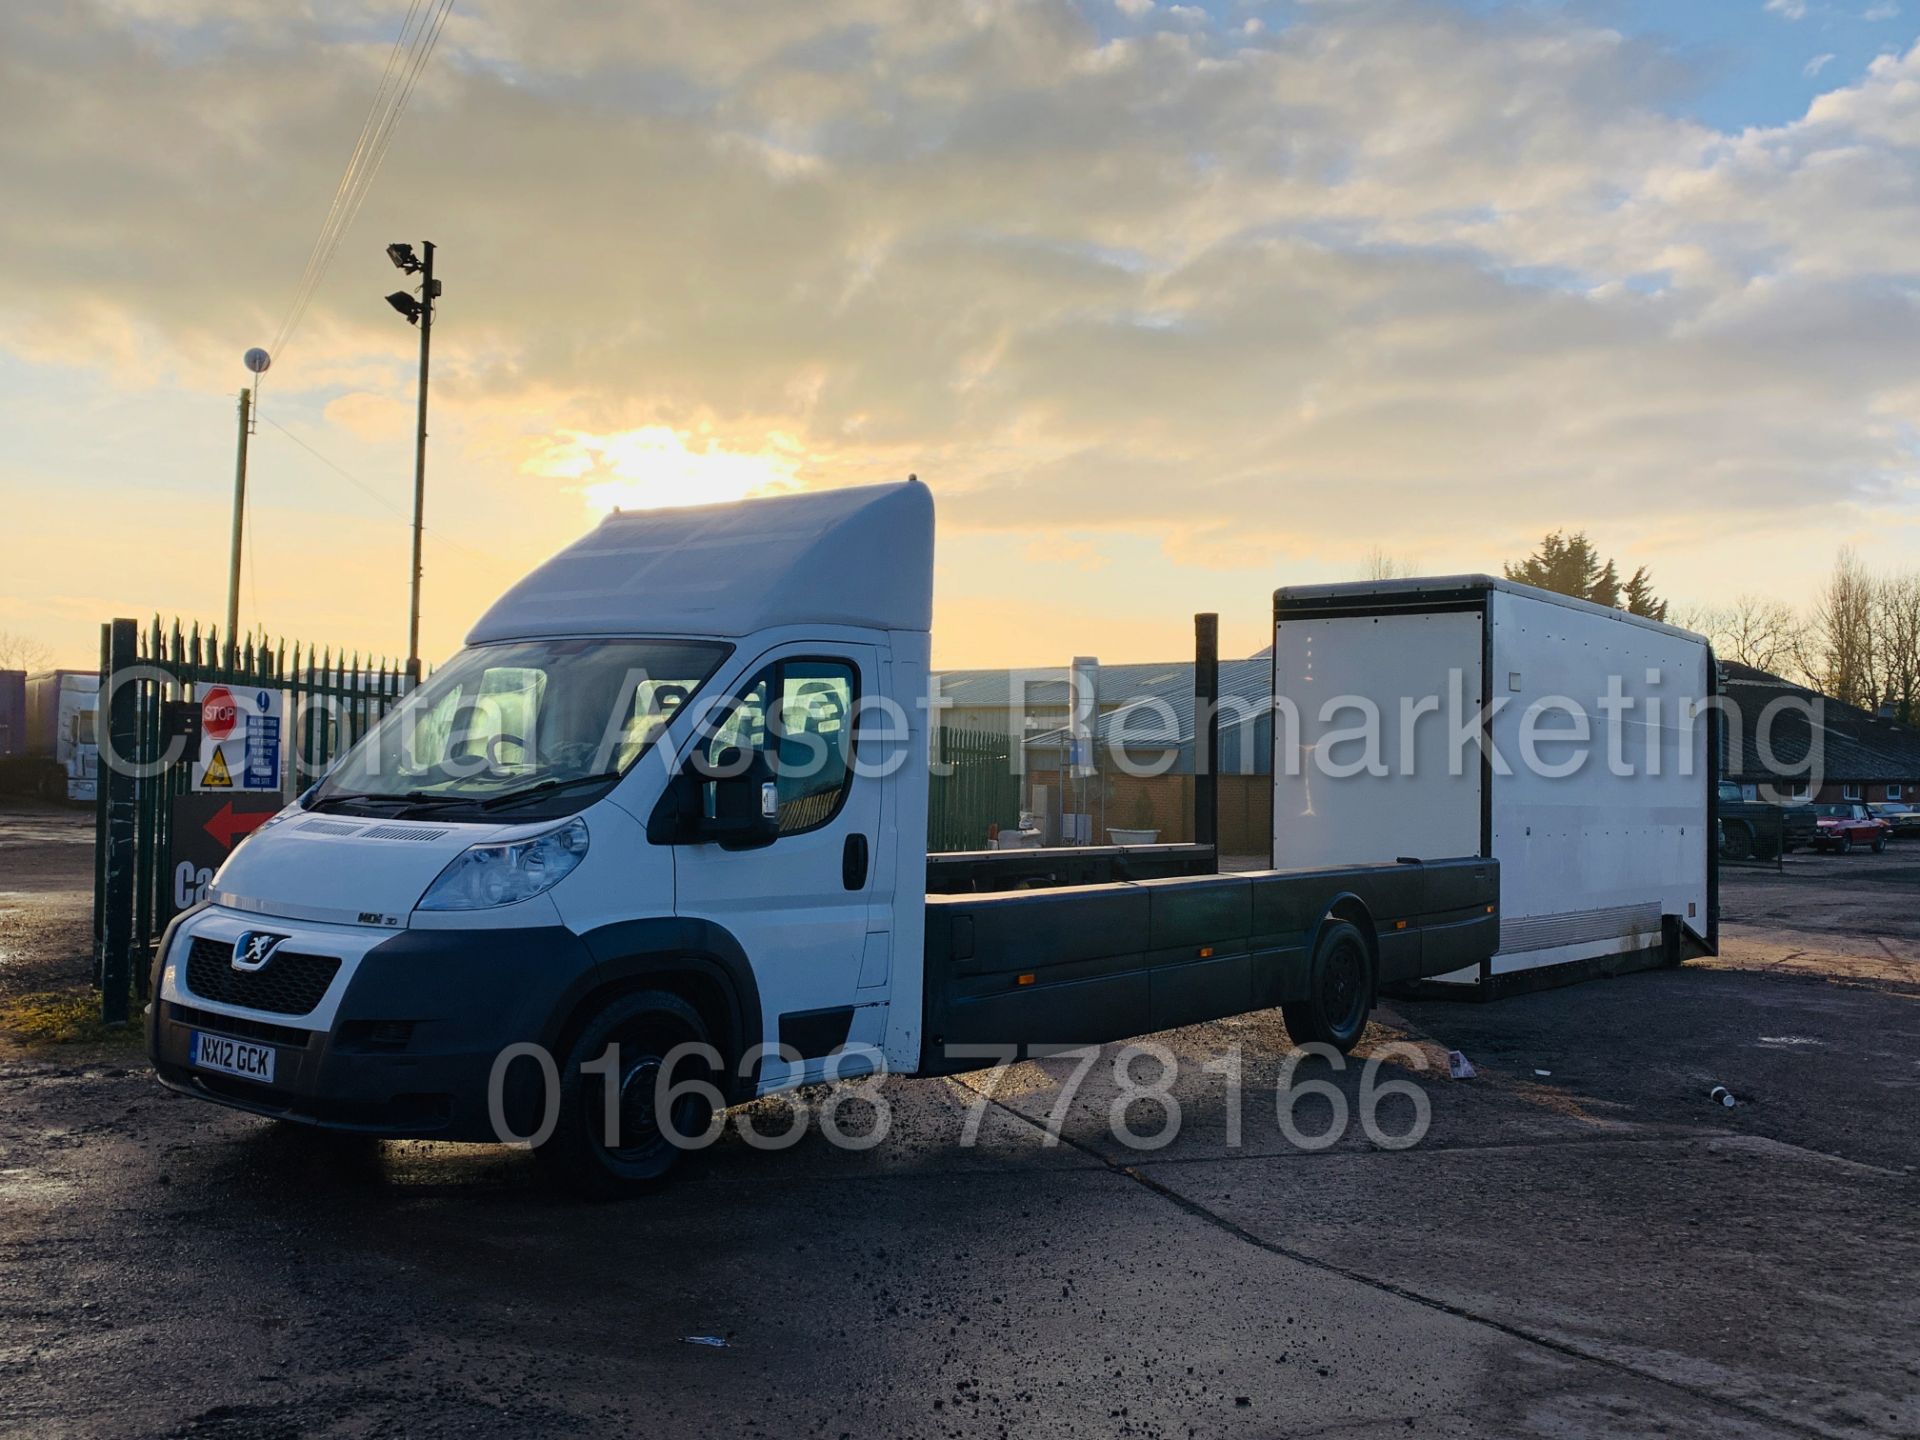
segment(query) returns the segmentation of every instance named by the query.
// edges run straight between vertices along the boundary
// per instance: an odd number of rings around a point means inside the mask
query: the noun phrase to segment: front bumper
[[[209,1003],[189,989],[183,959],[194,935],[222,935],[233,926],[223,912],[203,910],[180,917],[162,943],[147,1024],[149,1054],[161,1081],[177,1091],[265,1116],[390,1137],[482,1141],[504,1140],[493,1120],[488,1090],[496,1062],[507,1047],[528,1041],[554,1050],[565,1017],[594,984],[596,966],[580,940],[562,927],[350,933],[279,923],[273,929],[294,932],[282,948],[353,950],[323,1002],[309,1016],[290,1016]],[[197,1030],[270,1045],[277,1051],[271,1085],[191,1066],[191,1035]],[[506,1071],[500,1110],[514,1136],[537,1129],[543,1098],[539,1066],[523,1060]]]

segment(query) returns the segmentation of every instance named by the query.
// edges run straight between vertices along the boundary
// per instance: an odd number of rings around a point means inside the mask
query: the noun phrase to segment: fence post
[[[108,788],[106,770],[96,761],[95,842],[94,849],[94,881],[92,915],[92,955],[91,980],[97,988],[101,983],[104,952],[104,911]],[[100,628],[100,693],[105,694],[111,663],[111,625],[103,623]],[[104,718],[96,714],[96,726]]]
[[[120,763],[137,756],[138,709],[135,683],[118,678],[136,665],[137,630],[134,620],[116,618],[110,626],[108,685],[113,689],[106,706],[107,734],[112,748],[96,768],[97,783],[107,786],[101,968],[102,1020],[108,1024],[124,1024],[128,1018],[136,862],[135,837],[137,781]]]

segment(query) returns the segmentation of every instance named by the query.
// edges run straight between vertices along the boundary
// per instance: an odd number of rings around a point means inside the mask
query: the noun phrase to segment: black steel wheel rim
[[[1345,1034],[1355,1029],[1360,1022],[1365,1001],[1365,964],[1359,948],[1351,939],[1344,939],[1328,952],[1321,973],[1321,1005],[1323,1016],[1337,1033]]]

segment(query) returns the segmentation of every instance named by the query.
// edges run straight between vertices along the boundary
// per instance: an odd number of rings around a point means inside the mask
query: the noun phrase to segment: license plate
[[[190,1063],[196,1067],[220,1072],[268,1084],[273,1082],[276,1052],[272,1047],[196,1031],[191,1034]]]

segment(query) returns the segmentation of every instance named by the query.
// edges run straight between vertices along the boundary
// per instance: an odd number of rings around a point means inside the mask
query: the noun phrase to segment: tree
[[[1411,577],[1415,570],[1415,562],[1406,558],[1392,555],[1378,544],[1369,548],[1364,559],[1364,578],[1377,581]]]
[[[1891,705],[1895,719],[1913,725],[1920,716],[1920,571],[1881,578],[1875,583],[1871,602],[1870,621],[1876,696],[1879,705]]]
[[[1803,622],[1785,601],[1744,593],[1727,606],[1697,606],[1680,615],[1676,622],[1709,637],[1719,659],[1796,679],[1803,648]]]
[[[0,631],[0,670],[18,670],[35,671],[50,668],[53,651],[45,643],[15,631]]]
[[[1663,622],[1667,619],[1669,604],[1654,594],[1650,575],[1645,566],[1639,566],[1623,587],[1624,607],[1631,614]]]
[[[1585,532],[1564,533],[1555,531],[1545,536],[1539,548],[1525,560],[1502,567],[1508,579],[1655,619],[1665,619],[1668,604],[1655,595],[1649,571],[1641,565],[1623,585],[1614,559],[1602,559]]]
[[[1826,586],[1815,602],[1808,638],[1807,671],[1816,688],[1841,702],[1871,711],[1878,708],[1880,691],[1875,658],[1876,583],[1850,547],[1841,548]]]

